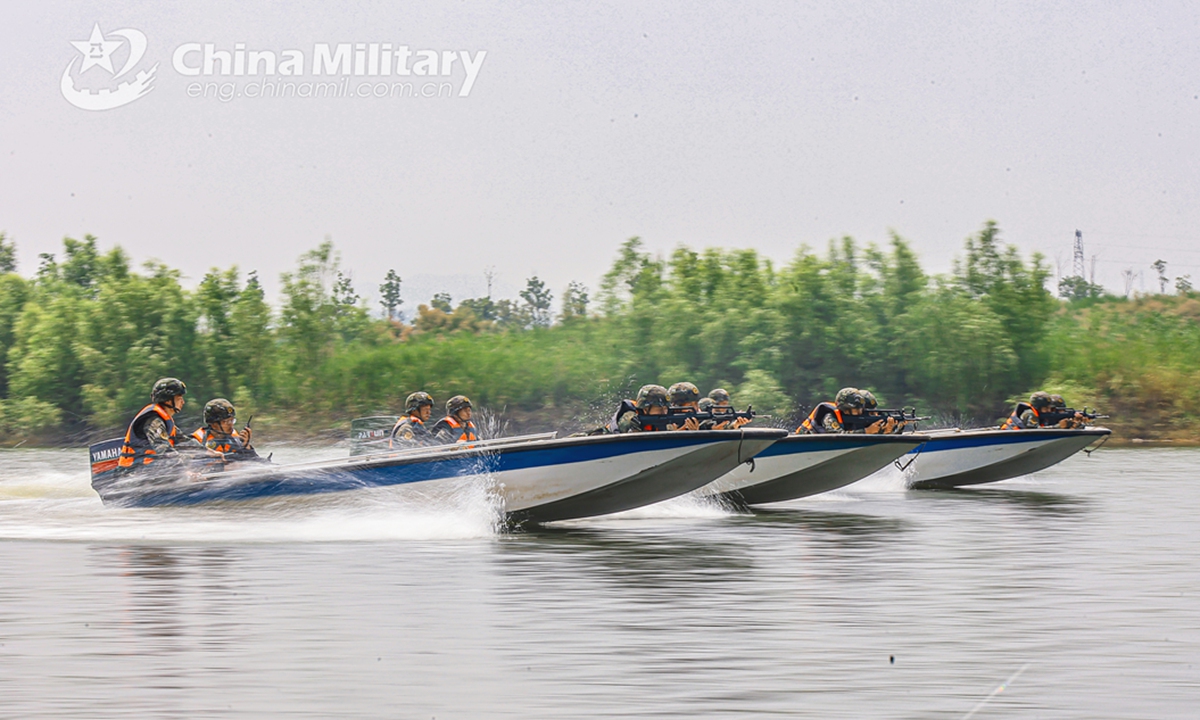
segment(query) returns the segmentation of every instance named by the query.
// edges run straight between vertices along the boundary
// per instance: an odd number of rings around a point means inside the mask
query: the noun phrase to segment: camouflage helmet
[[[428,393],[421,391],[417,391],[409,395],[406,399],[406,411],[411,413],[417,411],[422,407],[428,406],[431,407],[435,404],[432,398]]]
[[[1062,395],[1058,394],[1051,394],[1051,407],[1056,408],[1065,408],[1066,406],[1065,400]]]
[[[651,384],[643,386],[639,391],[636,400],[636,406],[640,409],[644,409],[655,406],[664,407],[669,407],[668,393],[666,389],[659,385]]]
[[[1030,405],[1037,410],[1042,410],[1052,407],[1053,401],[1050,395],[1043,391],[1039,391],[1032,394],[1030,398]]]
[[[715,401],[710,397],[703,397],[698,402],[698,409],[702,412],[709,412],[715,406]]]
[[[835,397],[835,403],[839,410],[844,410],[862,408],[864,404],[864,398],[857,389],[852,387],[847,387],[840,390]]]
[[[731,401],[731,397],[728,391],[722,388],[717,388],[710,392],[707,397],[713,401],[713,403],[728,403]]]
[[[672,405],[681,405],[689,403],[696,403],[700,397],[699,389],[693,384],[689,382],[677,382],[668,389],[669,398]]]
[[[169,403],[174,397],[186,395],[186,385],[181,381],[172,377],[167,377],[159,380],[155,383],[152,389],[151,400],[154,403]]]
[[[446,404],[446,410],[448,414],[452,415],[466,408],[472,408],[473,406],[469,398],[462,395],[457,395],[450,398]]]
[[[863,408],[869,410],[876,409],[878,406],[878,402],[872,393],[867,390],[860,390],[859,392],[863,401]]]
[[[204,407],[204,420],[206,424],[213,425],[227,419],[231,419],[235,417],[235,410],[233,405],[226,399],[222,398],[218,398],[209,401]]]

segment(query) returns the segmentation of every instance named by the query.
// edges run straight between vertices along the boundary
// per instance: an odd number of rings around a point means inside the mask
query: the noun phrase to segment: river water
[[[347,498],[237,508],[105,509],[88,486],[83,451],[4,450],[0,482],[0,717],[7,718],[467,718],[744,717],[758,714],[810,718],[1200,718],[1200,449],[1104,449],[1030,477],[960,491],[907,491],[895,470],[832,493],[745,516],[684,499],[616,516],[505,534],[482,494],[442,508],[378,506]],[[323,452],[286,447],[276,459],[307,460]]]

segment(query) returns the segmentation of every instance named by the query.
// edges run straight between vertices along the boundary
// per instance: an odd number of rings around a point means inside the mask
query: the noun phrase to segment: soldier
[[[668,391],[660,385],[650,384],[643,386],[639,391],[635,401],[623,400],[608,427],[609,432],[621,433],[644,432],[654,431],[660,429],[653,426],[639,421],[641,416],[662,415],[668,414],[669,404]]]
[[[711,397],[703,397],[697,403],[699,412],[704,413],[710,413],[715,404],[714,401]]]
[[[698,402],[700,397],[698,388],[692,383],[684,381],[673,384],[667,391],[671,409],[677,412],[690,413],[700,412]],[[688,418],[682,426],[669,428],[682,430],[715,429],[711,420],[702,422],[693,418]]]
[[[827,402],[819,403],[795,432],[803,434],[813,434],[846,432],[843,425],[844,421],[844,415],[860,415],[863,409],[864,399],[857,389],[852,387],[845,387],[838,392],[833,403]]]
[[[217,462],[209,464],[210,469],[219,469],[229,462],[262,460],[251,444],[251,428],[245,427],[240,433],[235,427],[236,415],[234,406],[227,399],[219,398],[209,401],[204,408],[204,420],[207,425],[196,430],[191,437],[209,452]]]
[[[147,471],[152,465],[156,471],[186,470],[187,461],[176,449],[175,444],[178,434],[173,418],[185,405],[186,385],[176,378],[168,377],[157,381],[152,388],[151,403],[142,409],[129,424],[119,456],[118,469],[123,473]]]
[[[1080,429],[1087,426],[1087,420],[1082,413],[1076,412],[1073,417],[1060,419],[1054,426],[1065,429]],[[1065,400],[1061,394],[1052,394],[1050,411],[1059,413],[1063,412],[1067,407]]]
[[[1031,395],[1029,403],[1019,402],[1008,419],[1000,428],[1007,430],[1034,429],[1042,426],[1041,412],[1051,410],[1053,401],[1050,395],[1043,391],[1037,391]]]
[[[392,429],[389,440],[389,448],[409,446],[420,446],[432,444],[434,440],[433,436],[425,424],[430,418],[434,401],[430,395],[422,391],[411,393],[406,399],[406,415],[399,419]]]
[[[865,428],[865,432],[869,434],[889,434],[901,432],[907,423],[898,421],[893,417],[888,417]],[[859,389],[859,392],[863,399],[863,411],[868,414],[873,410],[878,409],[878,403],[875,397],[869,390]]]
[[[728,391],[722,388],[718,388],[713,390],[708,394],[707,398],[711,400],[713,405],[720,407],[729,407],[731,404],[731,397]]]
[[[466,396],[458,395],[449,399],[446,404],[447,415],[438,421],[433,427],[431,432],[436,441],[444,443],[463,443],[477,440],[476,429],[471,419],[473,410],[472,402]]]

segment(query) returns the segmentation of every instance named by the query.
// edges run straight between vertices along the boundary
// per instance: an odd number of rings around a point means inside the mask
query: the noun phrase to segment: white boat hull
[[[701,495],[717,497],[737,505],[749,505],[779,502],[810,496],[847,486],[881,469],[924,443],[928,437],[916,434],[887,435],[839,434],[816,434],[812,435],[793,435],[780,440],[757,456],[752,463],[741,465],[697,492]]]
[[[920,489],[954,487],[995,482],[1033,473],[1056,464],[1111,433],[1107,428],[1089,428],[1078,430],[1048,429],[1022,430],[957,430],[929,432],[929,442],[915,451],[907,479],[909,487]]]

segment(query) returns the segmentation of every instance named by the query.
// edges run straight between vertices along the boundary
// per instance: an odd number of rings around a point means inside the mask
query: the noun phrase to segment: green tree
[[[527,279],[526,288],[518,294],[524,301],[528,310],[532,325],[536,327],[549,327],[551,320],[550,310],[553,297],[551,292],[536,275]]]
[[[577,318],[586,318],[589,302],[588,289],[582,283],[571,281],[563,294],[562,311],[560,318],[561,322],[568,322]]]
[[[1158,259],[1149,266],[1157,272],[1157,278],[1160,285],[1160,293],[1165,294],[1167,285],[1169,281],[1166,273],[1167,263],[1163,259]]]
[[[5,232],[0,231],[0,274],[11,274],[16,272],[17,266],[17,261],[16,246],[14,241],[10,240]]]
[[[1063,277],[1059,282],[1058,287],[1059,297],[1076,301],[1097,299],[1104,295],[1104,290],[1102,286],[1090,282],[1079,276]]]
[[[235,399],[239,407],[247,405],[246,398],[253,398],[254,403],[266,404],[272,399],[274,367],[276,356],[276,338],[272,323],[272,314],[256,272],[252,271],[234,301],[229,319],[232,342],[231,347],[232,364],[234,369]],[[254,408],[246,407],[247,412]]]
[[[234,333],[232,315],[240,294],[240,283],[237,267],[223,271],[214,268],[202,279],[197,290],[196,298],[199,305],[201,329],[201,347],[210,389],[214,394],[227,398],[233,397],[238,385],[238,369],[236,359],[237,338]]]
[[[0,275],[0,398],[8,396],[8,382],[7,361],[9,353],[15,342],[16,336],[16,326],[30,295],[30,283],[15,273],[10,272]]]
[[[385,312],[385,318],[390,321],[398,318],[399,309],[403,302],[401,295],[401,288],[402,280],[393,269],[389,269],[383,282],[380,286],[381,303]]]
[[[908,381],[911,395],[921,399],[935,409],[981,417],[993,414],[1009,395],[1017,377],[1017,355],[1012,346],[1002,320],[984,304],[974,300],[962,290],[945,284],[912,306],[898,320],[901,331],[897,335],[890,353],[902,366]]]

